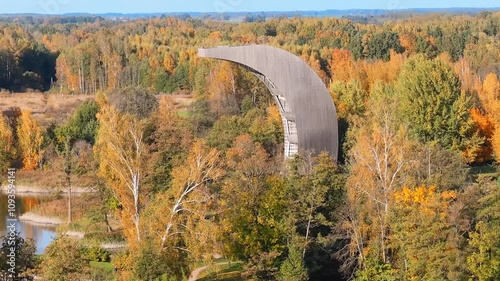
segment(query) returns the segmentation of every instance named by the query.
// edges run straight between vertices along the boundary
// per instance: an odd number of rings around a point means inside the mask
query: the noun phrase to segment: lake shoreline
[[[33,212],[29,212],[22,214],[19,218],[19,220],[25,223],[36,226],[43,227],[56,228],[60,225],[65,223],[65,221],[57,217],[52,217],[39,215]],[[126,248],[127,244],[124,242],[103,242],[99,244],[101,248],[110,251],[118,251]],[[74,239],[81,240],[85,238],[85,232],[77,231],[71,231],[69,230],[62,233],[62,234]]]
[[[28,195],[35,194],[33,195],[46,194],[51,194],[56,193],[60,191],[63,195],[68,193],[67,191],[63,189],[53,188],[47,188],[35,186],[17,185],[15,187],[16,194],[24,195]],[[93,192],[91,188],[72,187],[72,193],[75,194],[81,194]],[[0,193],[6,193],[8,190],[8,185],[4,185],[0,187]]]
[[[51,217],[39,215],[33,212],[28,212],[19,216],[19,220],[30,224],[33,225],[44,227],[55,227],[63,223],[63,220],[59,218],[55,217]]]

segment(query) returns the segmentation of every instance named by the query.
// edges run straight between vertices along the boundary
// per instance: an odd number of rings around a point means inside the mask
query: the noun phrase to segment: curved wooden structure
[[[263,45],[248,45],[250,46],[221,47],[206,49],[199,49],[199,56],[229,61],[242,65],[251,71],[263,81],[273,96],[280,110],[285,131],[285,156],[290,157],[302,150],[311,151],[316,154],[326,150],[336,161],[338,153],[338,126],[335,106],[326,86],[315,72],[310,68],[308,64],[298,57],[286,51],[274,47]]]

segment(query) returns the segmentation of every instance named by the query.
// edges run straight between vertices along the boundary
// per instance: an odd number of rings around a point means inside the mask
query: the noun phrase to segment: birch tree
[[[413,143],[408,137],[406,129],[400,125],[395,113],[386,108],[395,108],[397,101],[388,89],[374,95],[370,98],[372,103],[368,114],[371,120],[362,123],[353,135],[353,145],[349,153],[349,159],[350,173],[346,183],[347,199],[347,205],[342,227],[344,234],[351,240],[343,251],[344,269],[348,271],[354,267],[363,267],[364,262],[369,258],[388,263],[390,251],[388,247],[389,223],[389,217],[393,203],[394,193],[402,186],[404,169],[411,163],[409,153]]]
[[[187,255],[190,259],[199,260],[211,258],[217,245],[215,240],[217,232],[212,220],[215,198],[211,190],[211,185],[223,176],[223,170],[219,152],[215,149],[209,149],[203,140],[196,140],[190,149],[187,157],[184,162],[172,170],[172,181],[170,186],[165,190],[159,192],[147,207],[145,211],[148,221],[145,231],[148,241],[151,241],[162,255],[177,256],[178,263],[182,263]]]
[[[101,112],[97,115],[100,125],[96,146],[100,161],[100,173],[121,203],[123,208],[122,213],[122,221],[125,225],[125,233],[128,238],[140,242],[141,238],[140,219],[143,205],[141,193],[146,164],[148,156],[146,145],[144,142],[147,117],[154,109],[154,96],[147,94],[143,90],[133,89],[127,89],[122,92],[115,92],[110,94],[101,101]],[[131,103],[131,99],[136,103]]]
[[[170,198],[167,219],[161,239],[161,244],[162,248],[168,247],[168,240],[174,236],[186,233],[194,234],[203,241],[203,238],[198,235],[203,234],[195,231],[196,224],[188,218],[189,214],[192,218],[196,217],[203,220],[206,214],[200,206],[209,203],[211,199],[209,188],[210,183],[222,177],[223,173],[221,165],[219,152],[215,149],[208,149],[202,140],[195,142],[184,165],[173,170],[173,180],[172,189],[167,193]]]

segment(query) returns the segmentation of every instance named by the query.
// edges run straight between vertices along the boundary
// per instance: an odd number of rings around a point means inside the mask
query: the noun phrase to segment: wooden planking
[[[202,57],[219,59],[234,62],[245,66],[258,73],[262,74],[273,83],[278,90],[285,98],[295,116],[298,138],[299,151],[312,151],[317,154],[322,151],[328,151],[333,158],[337,160],[339,143],[338,136],[338,125],[335,105],[324,83],[309,65],[298,57],[286,51],[271,46],[261,45],[250,45],[246,46],[224,47],[205,49],[199,49],[199,56]]]

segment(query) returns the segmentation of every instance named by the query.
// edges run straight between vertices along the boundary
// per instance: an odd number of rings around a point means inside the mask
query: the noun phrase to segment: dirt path
[[[194,281],[198,280],[198,276],[199,276],[201,272],[211,267],[211,265],[207,265],[196,269],[192,271],[189,278],[188,277],[188,281]],[[217,266],[230,264],[230,262],[222,262],[224,263],[219,263],[215,265]]]

